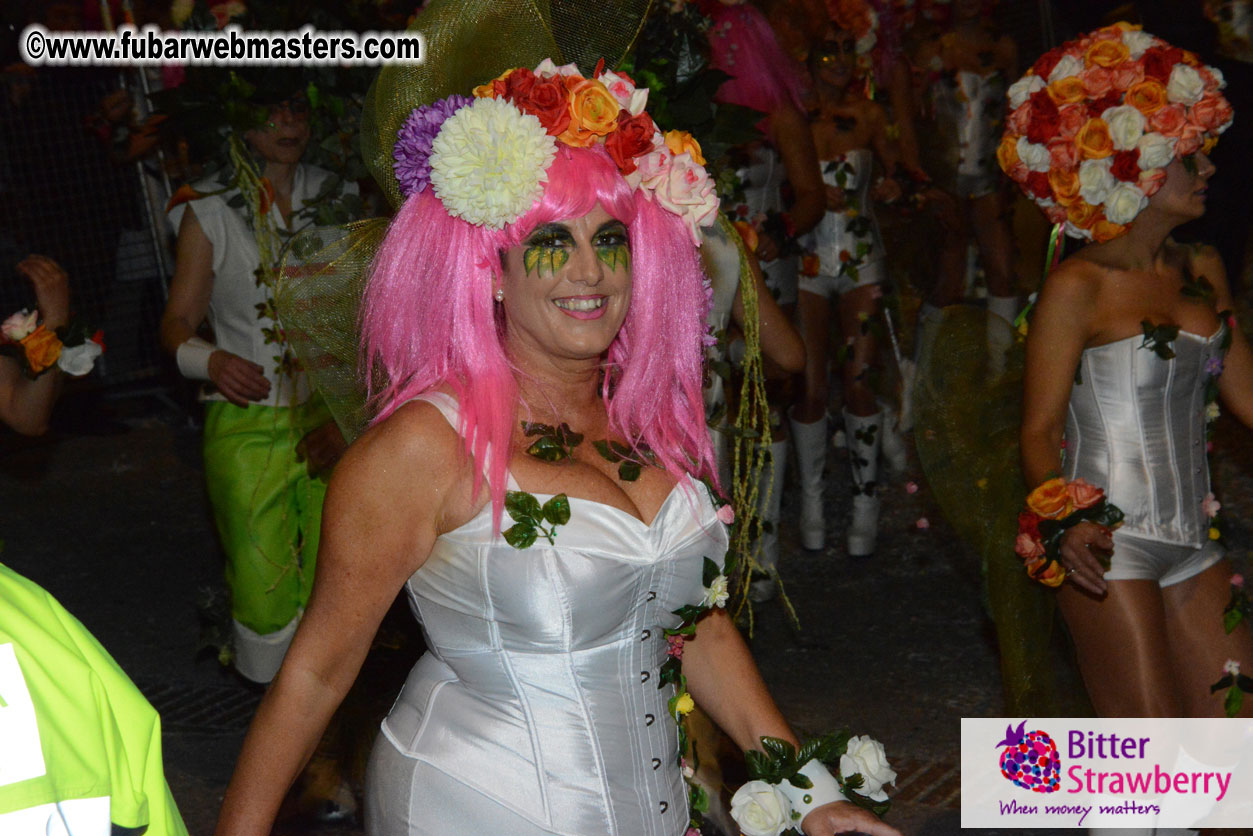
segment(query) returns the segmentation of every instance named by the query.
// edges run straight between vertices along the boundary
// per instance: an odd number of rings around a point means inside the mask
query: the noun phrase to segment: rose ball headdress
[[[698,143],[687,131],[659,132],[645,108],[648,92],[626,75],[603,70],[603,60],[591,79],[583,77],[575,64],[557,66],[547,58],[534,69],[514,68],[473,90],[473,98],[455,94],[414,109],[399,130],[392,153],[394,172],[404,198],[431,188],[449,214],[476,225],[497,229],[512,223],[528,211],[542,195],[548,169],[562,144],[572,147],[602,145],[630,186],[681,218],[696,244],[701,240],[700,227],[714,223],[719,202]]]
[[[1044,55],[1007,91],[1010,110],[997,156],[1002,168],[1069,236],[1102,242],[1121,236],[1164,182],[1166,165],[1200,151],[1208,152],[1233,120],[1233,109],[1221,92],[1226,83],[1220,70],[1202,64],[1193,53],[1170,45],[1128,23],[1117,23],[1057,47]]]
[[[854,37],[856,54],[863,69],[869,67],[870,55],[878,42],[877,34],[879,22],[877,13],[868,0],[826,0],[826,7],[829,18],[841,29],[848,32]]]

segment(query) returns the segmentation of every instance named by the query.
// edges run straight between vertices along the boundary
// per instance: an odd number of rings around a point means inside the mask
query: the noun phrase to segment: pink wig
[[[803,113],[803,74],[798,64],[780,45],[768,21],[760,11],[748,4],[727,6],[719,3],[712,10],[708,39],[711,47],[711,65],[731,76],[719,89],[715,97],[720,102],[745,106],[770,114],[789,104]]]
[[[490,230],[450,216],[429,188],[412,196],[400,207],[377,254],[364,296],[361,319],[363,362],[378,423],[416,395],[447,385],[459,401],[465,452],[478,462],[473,492],[477,495],[486,472],[495,528],[499,529],[507,478],[508,456],[487,456],[487,450],[509,450],[513,428],[520,419],[517,372],[504,347],[505,320],[497,316],[492,295],[504,251],[518,244],[539,225],[582,217],[599,203],[609,214],[628,225],[632,260],[632,297],[626,318],[605,359],[608,371],[602,393],[612,429],[635,445],[646,445],[676,481],[687,474],[715,476],[702,399],[702,340],[706,297],[698,254],[681,219],[629,187],[602,147],[574,148],[562,144],[550,168],[543,196],[526,214],[502,230]]]

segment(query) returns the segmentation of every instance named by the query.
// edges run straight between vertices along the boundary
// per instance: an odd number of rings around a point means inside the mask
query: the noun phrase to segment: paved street
[[[202,590],[220,588],[220,563],[201,479],[198,431],[179,414],[152,401],[129,400],[114,406],[129,433],[103,436],[55,434],[31,443],[0,436],[0,494],[3,498],[4,561],[49,589],[93,631],[163,714],[168,778],[193,835],[210,834],[218,804],[257,696],[217,663],[211,652],[198,652],[197,600]],[[925,488],[911,495],[900,480],[887,485],[880,551],[872,561],[853,562],[841,555],[839,522],[826,554],[803,553],[786,536],[784,569],[803,630],[794,633],[777,602],[761,607],[752,642],[754,654],[781,707],[799,731],[816,732],[843,726],[881,739],[900,775],[891,820],[907,834],[957,833],[959,717],[1000,715],[1002,703],[991,628],[980,601],[980,570],[974,558],[953,537]],[[829,497],[832,520],[842,520],[848,501],[843,457],[832,460]],[[1235,483],[1240,500],[1226,496],[1229,505],[1247,503],[1253,494],[1231,468],[1253,469],[1237,456],[1219,470]],[[1248,531],[1237,529],[1236,540],[1248,544]]]

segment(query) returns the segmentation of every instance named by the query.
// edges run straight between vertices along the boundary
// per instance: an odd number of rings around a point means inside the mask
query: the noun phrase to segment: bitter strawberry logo
[[[1012,725],[1007,726],[1005,739],[996,745],[1004,748],[1000,755],[1000,768],[1003,776],[1014,784],[1034,792],[1051,793],[1059,790],[1060,774],[1060,759],[1056,744],[1046,732],[1039,730],[1025,732],[1026,719],[1015,730]]]

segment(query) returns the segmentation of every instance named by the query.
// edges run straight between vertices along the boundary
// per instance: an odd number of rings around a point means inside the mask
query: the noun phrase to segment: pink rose
[[[1142,63],[1138,61],[1126,61],[1111,69],[1111,84],[1114,89],[1124,91],[1144,80],[1144,69]]]
[[[915,523],[916,527],[920,530],[926,530],[930,528],[929,520],[925,517],[921,517]]]
[[[1236,573],[1231,576],[1230,581],[1230,585],[1234,586],[1241,589],[1244,587],[1244,577],[1240,574]]]
[[[918,492],[919,488],[916,482],[908,481],[905,485],[905,489],[908,494],[915,494]]]
[[[718,508],[716,514],[719,521],[725,525],[729,525],[733,524],[735,517],[734,508],[728,504]]]
[[[1140,176],[1138,185],[1147,197],[1153,196],[1162,186],[1165,182],[1167,175],[1165,169],[1158,168],[1142,172]]]
[[[1216,517],[1222,506],[1217,500],[1214,494],[1210,491],[1202,502],[1202,509],[1206,516],[1212,519]]]
[[[683,654],[684,642],[684,637],[681,635],[667,635],[666,640],[668,645],[667,654],[670,657],[681,659]]]
[[[1055,204],[1047,207],[1043,207],[1049,222],[1053,224],[1062,223],[1066,221],[1068,217],[1065,207]]]
[[[1084,126],[1088,119],[1086,109],[1079,105],[1071,105],[1061,109],[1059,114],[1058,131],[1058,137],[1067,140],[1072,140]]]
[[[1006,120],[1006,125],[1010,133],[1021,136],[1026,135],[1027,131],[1031,121],[1030,103],[1026,102],[1013,110],[1008,116]]]
[[[704,167],[694,162],[690,155],[685,152],[671,158],[669,166],[652,178],[645,177],[642,182],[661,206],[681,217],[694,243],[699,244],[701,237],[699,227],[711,224],[718,209],[718,198],[712,181]],[[643,159],[648,160],[651,154]]]
[[[1048,145],[1051,167],[1056,170],[1071,171],[1077,168],[1082,160],[1077,147],[1071,139],[1059,139],[1051,141]]]
[[[1098,98],[1113,90],[1112,71],[1108,68],[1097,66],[1092,66],[1083,71],[1079,77],[1088,96],[1092,98]]]
[[[644,111],[648,95],[648,89],[638,89],[632,79],[624,74],[618,74],[607,70],[597,78],[607,88],[623,109],[627,111],[631,116],[635,116]]]
[[[1190,156],[1201,148],[1205,140],[1206,133],[1202,128],[1188,122],[1183,128],[1176,146],[1176,153],[1180,158]]]
[[[1019,161],[1014,163],[1006,173],[1011,179],[1020,184],[1025,184],[1031,172],[1023,162]]]
[[[1024,561],[1037,559],[1046,553],[1041,541],[1033,537],[1027,533],[1021,533],[1017,535],[1015,543],[1015,551]]]
[[[34,332],[38,323],[38,310],[28,311],[24,309],[9,316],[0,327],[0,333],[10,340],[17,342]]]
[[[1183,106],[1176,104],[1171,104],[1159,109],[1148,117],[1148,127],[1153,131],[1161,133],[1169,137],[1177,137],[1187,121],[1187,114]]]
[[[1211,95],[1203,98],[1192,106],[1189,116],[1189,121],[1208,132],[1216,133],[1233,118],[1234,112],[1226,98],[1218,95]]]
[[[1087,482],[1080,477],[1067,484],[1067,491],[1076,510],[1081,510],[1095,505],[1101,501],[1104,496],[1103,490]]]

